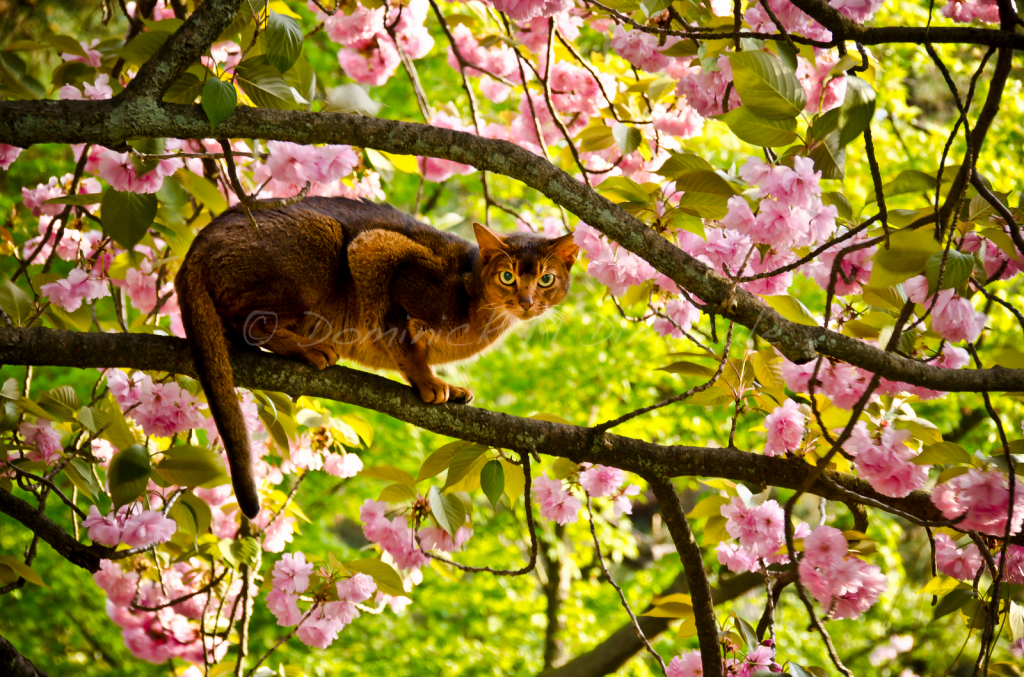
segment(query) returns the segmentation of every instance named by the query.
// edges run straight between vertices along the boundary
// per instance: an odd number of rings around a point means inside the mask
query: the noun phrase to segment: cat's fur
[[[518,321],[536,317],[560,301],[568,290],[570,270],[578,251],[570,235],[555,240],[523,232],[502,236],[474,223],[478,245],[423,224],[387,205],[345,199],[315,197],[284,208],[255,211],[256,228],[239,208],[225,212],[203,229],[194,240],[175,281],[183,322],[197,370],[228,456],[239,506],[250,519],[260,511],[248,435],[234,388],[227,343],[256,345],[323,369],[344,357],[373,368],[399,370],[426,402],[469,402],[473,395],[466,389],[443,382],[429,366],[467,358],[485,349]]]

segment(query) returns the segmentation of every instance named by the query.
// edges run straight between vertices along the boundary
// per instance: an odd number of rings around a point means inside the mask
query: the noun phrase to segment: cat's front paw
[[[319,370],[323,370],[337,363],[339,357],[335,351],[329,346],[325,344],[318,344],[311,346],[306,346],[301,349],[301,359],[311,366]]]
[[[435,378],[415,385],[423,401],[427,403],[443,403],[447,402],[458,403],[469,403],[473,398],[472,393],[467,389],[450,385],[439,379]]]

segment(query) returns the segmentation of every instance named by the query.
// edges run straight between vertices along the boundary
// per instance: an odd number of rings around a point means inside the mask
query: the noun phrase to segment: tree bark
[[[0,635],[0,675],[7,677],[48,677],[47,674],[38,668],[27,658],[19,653],[15,647],[7,640]]]

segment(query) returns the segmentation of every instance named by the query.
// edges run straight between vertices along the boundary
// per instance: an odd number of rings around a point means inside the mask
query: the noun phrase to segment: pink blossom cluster
[[[961,580],[973,580],[983,563],[982,557],[976,545],[970,543],[961,549],[948,535],[938,532],[935,536],[935,557],[937,570],[943,574]]]
[[[35,450],[26,452],[25,457],[32,461],[41,461],[48,464],[59,458],[62,450],[62,436],[60,432],[52,428],[51,421],[39,418],[34,424],[24,420],[18,430],[26,444],[35,445]]]
[[[198,621],[203,618],[204,609],[222,606],[221,618],[230,617],[235,606],[234,602],[241,590],[241,581],[237,580],[228,590],[222,605],[209,599],[209,593],[199,593],[177,604],[154,611],[144,611],[131,605],[134,599],[139,606],[153,608],[197,591],[203,584],[199,560],[177,563],[160,572],[160,581],[143,578],[135,571],[124,571],[118,563],[102,559],[100,570],[94,574],[94,581],[108,595],[107,614],[121,628],[123,641],[134,656],[155,664],[164,664],[174,657],[202,666],[205,652],[207,662],[217,662],[223,658],[228,648],[228,641],[216,642],[212,635],[208,635],[204,646]],[[213,621],[210,617],[206,622],[208,628]]]
[[[659,131],[683,139],[699,136],[703,132],[704,119],[695,109],[686,103],[684,99],[678,99],[674,106],[667,108],[661,103],[655,104],[652,114],[653,127]]]
[[[661,335],[679,339],[683,338],[683,332],[688,330],[700,319],[700,311],[683,297],[665,301],[664,317],[657,317],[652,320],[652,329]]]
[[[903,497],[922,487],[928,478],[929,465],[917,465],[911,460],[919,454],[906,445],[906,441],[911,437],[910,430],[898,430],[884,423],[879,435],[872,435],[862,420],[855,426],[849,439],[844,446],[845,451],[855,457],[855,466],[859,475],[870,483],[875,490],[884,495],[894,497]]]
[[[765,418],[764,425],[767,431],[764,452],[766,456],[784,456],[789,452],[793,452],[799,449],[806,429],[805,424],[807,418],[801,409],[799,404],[789,398],[784,403],[776,408]]]
[[[98,74],[93,83],[83,83],[83,91],[71,84],[63,85],[59,91],[59,98],[62,100],[102,100],[112,98],[113,94],[112,88],[109,84],[109,74]]]
[[[487,0],[495,9],[506,14],[514,21],[529,21],[534,19],[550,17],[566,11],[573,7],[573,0]]]
[[[105,280],[81,268],[75,268],[69,273],[68,278],[40,286],[40,292],[49,299],[51,303],[69,312],[77,311],[85,302],[91,302],[111,295]]]
[[[598,498],[607,497],[613,500],[613,510],[616,517],[620,517],[624,514],[632,514],[632,505],[630,497],[639,494],[640,488],[635,485],[625,485],[625,474],[620,469],[599,465],[583,464],[579,477],[580,486],[593,497]]]
[[[196,397],[182,388],[175,382],[155,383],[148,374],[134,375],[130,380],[126,372],[111,369],[107,372],[106,377],[111,391],[121,407],[135,407],[128,415],[143,427],[145,434],[166,437],[194,428],[202,427],[203,417],[199,410],[199,403]]]
[[[738,545],[722,541],[716,550],[720,562],[734,572],[751,571],[759,570],[759,560],[771,562],[782,561],[777,553],[785,541],[784,511],[777,501],[770,499],[759,505],[747,506],[741,498],[734,496],[728,504],[722,506],[721,515],[727,518],[726,529],[731,536],[739,541]]]
[[[603,83],[599,82],[588,70],[567,61],[556,61],[551,69],[550,84],[552,91],[552,103],[555,109],[562,113],[589,116],[598,115],[602,106],[607,104],[602,93],[602,84],[605,91],[614,92],[616,87],[615,79],[607,74],[598,73]]]
[[[0,169],[7,171],[13,163],[19,156],[22,150],[20,147],[0,143]]]
[[[385,515],[387,508],[385,503],[367,499],[360,509],[360,518],[364,524],[363,533],[367,539],[379,545],[385,552],[389,554],[399,568],[409,570],[415,570],[429,563],[429,559],[418,547],[414,539],[414,533],[407,525],[406,517],[401,515],[389,520]],[[456,541],[465,542],[469,537],[464,531],[460,537],[459,531],[469,527],[461,526],[456,533]]]
[[[779,252],[827,241],[835,233],[837,212],[836,206],[822,204],[820,181],[822,172],[814,170],[814,162],[809,157],[793,156],[793,169],[782,165],[770,165],[755,157],[749,157],[739,171],[740,176],[752,186],[758,185],[758,214],[754,215],[747,200],[741,196],[734,196],[728,199],[729,212],[721,222],[724,226],[747,236],[755,243],[768,244]]]
[[[814,528],[810,535],[804,538],[804,554],[800,561],[798,570],[802,583],[825,609],[836,608],[832,618],[837,620],[858,617],[873,605],[887,586],[887,580],[878,566],[869,564],[854,556],[848,556],[848,544],[842,532],[833,527],[823,525]]]
[[[299,624],[298,637],[307,645],[322,649],[327,648],[337,637],[339,632],[360,615],[357,605],[369,599],[376,590],[376,584],[372,577],[359,573],[337,582],[334,587],[337,598],[312,608],[305,617],[297,606],[301,594],[307,591],[314,568],[312,563],[307,562],[302,552],[285,554],[274,566],[272,574],[272,588],[266,598],[268,609],[275,615],[278,625],[287,627]]]
[[[71,183],[72,174],[66,174],[61,178],[51,177],[46,184],[39,183],[34,190],[23,186],[21,190],[24,206],[30,210],[34,216],[57,216],[64,210],[65,205],[55,203],[45,204],[48,200],[65,196],[66,192],[65,186]],[[80,184],[78,193],[97,193],[101,191],[101,185],[94,179],[84,179]]]
[[[500,42],[488,48],[481,46],[466,25],[460,24],[452,28],[454,43],[448,47],[447,64],[457,71],[463,70],[458,57],[468,64],[465,69],[466,76],[483,76],[480,83],[481,90],[488,99],[496,103],[504,102],[512,90],[509,86],[491,77],[503,78],[513,83],[522,84],[515,52],[507,44]]]
[[[626,31],[621,25],[616,25],[613,31],[611,45],[617,54],[628,61],[639,69],[649,72],[657,72],[665,70],[669,66],[670,57],[664,56],[660,50],[667,49],[677,42],[679,38],[674,36],[668,37],[664,45],[659,45],[659,37],[655,35],[639,30]]]
[[[999,10],[997,0],[949,0],[941,9],[942,15],[958,23],[970,23],[976,19],[983,23],[999,23]]]
[[[831,32],[810,17],[788,0],[769,0],[769,5],[775,15],[783,25],[787,32],[799,34],[805,37],[827,42],[832,39]],[[744,20],[755,32],[777,32],[778,29],[759,2],[750,5],[744,16]]]
[[[884,2],[884,0],[829,0],[829,4],[849,19],[859,23],[863,23],[869,20],[878,10]]]
[[[359,163],[359,159],[349,145],[327,145],[319,147],[279,141],[267,141],[267,148],[269,156],[255,168],[253,175],[254,180],[260,183],[269,182],[265,188],[269,195],[292,195],[300,191],[308,181],[312,183],[310,194],[323,194],[322,188],[337,182],[343,177],[350,175]]]
[[[131,513],[131,505],[123,506],[105,516],[101,514],[95,505],[90,505],[88,517],[81,523],[88,531],[89,538],[95,543],[112,547],[122,543],[132,547],[145,547],[168,541],[177,529],[176,523],[159,512],[150,510],[141,510]]]
[[[742,660],[728,658],[723,660],[723,667],[727,675],[738,677],[752,677],[756,674],[762,674],[766,671],[773,673],[782,673],[782,666],[774,661],[775,653],[774,640],[766,639],[759,645],[751,649]],[[699,649],[675,655],[666,667],[665,673],[666,677],[703,677],[702,657]]]
[[[877,646],[869,655],[869,662],[876,667],[895,659],[900,654],[911,651],[915,642],[913,635],[894,635],[889,638],[888,643]]]
[[[877,245],[846,252],[841,261],[840,268],[842,275],[835,275],[835,294],[839,296],[862,293],[862,285],[866,285],[870,279],[873,263],[873,257],[877,250]],[[840,253],[852,246],[862,244],[868,238],[862,233],[848,240],[834,245],[819,255],[817,259],[805,265],[803,271],[823,289],[829,289],[834,262]],[[835,235],[842,235],[845,229],[841,229]]]
[[[928,294],[928,280],[923,274],[904,282],[904,290],[909,300],[926,308],[931,308],[931,328],[945,339],[952,342],[974,342],[984,328],[987,319],[985,314],[975,310],[969,300],[958,295],[954,289],[940,290],[934,297],[934,307],[932,307],[933,297]]]
[[[805,110],[810,113],[823,113],[838,107],[843,103],[846,95],[847,83],[845,75],[832,76],[831,71],[837,65],[839,60],[838,56],[830,52],[819,51],[814,58],[816,62],[812,63],[801,56],[797,57],[798,63],[796,74],[807,95],[807,102]]]
[[[378,86],[386,83],[395,72],[401,61],[398,49],[399,45],[409,58],[415,60],[426,56],[434,46],[434,40],[423,24],[429,10],[429,0],[412,0],[407,5],[389,9],[400,13],[396,15],[388,15],[389,6],[385,5],[371,10],[358,3],[350,15],[339,11],[330,16],[323,14],[311,3],[311,10],[316,12],[319,20],[324,22],[325,31],[332,40],[345,46],[338,53],[338,61],[347,76],[360,83]],[[398,45],[385,28],[385,22],[392,27]]]
[[[79,41],[79,44],[84,52],[84,56],[65,52],[60,55],[63,60],[67,62],[80,62],[85,63],[94,68],[101,67],[102,55],[96,48],[101,41],[97,38],[93,38],[91,42]]]
[[[185,163],[180,159],[172,158],[160,160],[154,168],[140,176],[137,171],[136,167],[128,153],[121,153],[105,148],[99,155],[99,163],[98,170],[100,178],[106,181],[113,189],[124,192],[131,192],[144,194],[155,193],[161,188],[164,178],[183,168]]]
[[[970,467],[967,472],[937,486],[932,493],[931,500],[947,519],[957,519],[957,529],[978,531],[995,536],[1004,536],[1007,525],[1007,518],[1010,513],[1010,495],[1008,477],[997,469],[984,471]],[[1024,494],[1018,482],[1014,495],[1010,533],[1015,534],[1019,532],[1024,521]]]
[[[551,479],[545,475],[538,476],[534,481],[532,491],[539,505],[541,514],[544,518],[554,520],[560,525],[577,522],[578,514],[582,507],[581,501],[570,493],[561,480]]]
[[[675,59],[679,66],[669,65],[667,72],[673,77],[677,77],[677,93],[686,97],[687,104],[695,109],[700,116],[707,117],[724,113],[723,103],[726,91],[733,79],[731,64],[726,56],[720,56],[714,66],[682,66],[683,59]],[[742,105],[739,95],[733,86],[729,99],[729,110]]]
[[[544,155],[543,146],[550,146],[564,137],[554,121],[554,116],[543,95],[526,87],[518,105],[519,115],[514,118],[508,129],[507,139],[538,155]],[[570,136],[575,135],[588,124],[590,117],[587,113],[574,114],[561,116],[563,124]],[[537,126],[541,129],[542,143],[538,137]],[[570,104],[574,99],[570,97],[563,101]]]
[[[973,231],[966,234],[960,248],[965,253],[978,253],[982,259],[986,277],[990,278],[998,274],[997,279],[1004,280],[1014,276],[1022,270],[1021,265],[1018,261],[1010,257],[991,240],[984,237]],[[1015,249],[1019,260],[1024,260],[1024,255]],[[1002,226],[1003,231],[1007,232],[1007,226]]]
[[[517,27],[521,30],[516,35],[516,39],[520,42],[530,51],[539,56],[545,55],[549,34],[548,26],[550,21],[544,17],[539,17],[526,21],[520,22]],[[580,35],[580,28],[584,23],[584,18],[578,15],[576,9],[568,12],[559,12],[553,15],[554,21],[559,35],[569,42],[575,41]],[[587,25],[594,30],[600,32],[606,32],[607,27],[592,14],[586,20]]]

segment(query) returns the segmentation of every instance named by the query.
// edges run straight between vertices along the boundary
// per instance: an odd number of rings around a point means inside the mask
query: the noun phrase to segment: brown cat
[[[252,457],[228,358],[228,342],[259,346],[323,369],[344,357],[374,368],[400,371],[425,402],[469,403],[473,396],[469,390],[443,382],[430,366],[467,358],[482,351],[520,320],[535,318],[562,300],[568,289],[571,269],[578,251],[570,235],[554,239],[519,232],[502,236],[474,223],[477,245],[424,224],[387,205],[345,199],[315,197],[287,207],[255,211],[256,229],[238,207],[220,215],[197,235],[175,280],[183,321],[197,370],[229,459],[236,496],[243,513],[251,518],[259,512],[259,497],[253,477]]]

